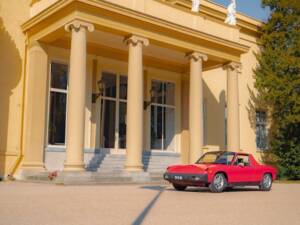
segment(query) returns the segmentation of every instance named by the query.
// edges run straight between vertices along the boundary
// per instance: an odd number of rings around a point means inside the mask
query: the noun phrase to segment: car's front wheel
[[[173,184],[173,187],[178,191],[183,191],[188,187],[186,186],[177,184]]]
[[[263,178],[259,186],[260,190],[263,191],[270,191],[272,186],[272,176],[269,174],[265,174],[263,177]]]
[[[209,186],[210,191],[213,192],[219,193],[223,191],[227,186],[227,180],[224,174],[222,173],[218,173],[214,176],[213,180]]]

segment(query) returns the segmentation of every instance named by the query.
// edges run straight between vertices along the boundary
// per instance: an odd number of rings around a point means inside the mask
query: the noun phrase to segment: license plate
[[[184,178],[181,176],[174,176],[174,179],[177,180],[182,180]]]

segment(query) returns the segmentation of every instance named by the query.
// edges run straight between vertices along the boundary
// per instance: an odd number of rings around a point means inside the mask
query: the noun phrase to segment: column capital
[[[128,37],[125,37],[124,41],[127,45],[129,44],[133,44],[135,46],[139,43],[140,43],[145,46],[148,46],[149,44],[149,40],[146,38],[134,35],[132,35]]]
[[[226,71],[227,70],[229,69],[233,71],[235,70],[239,72],[241,72],[242,66],[242,64],[238,62],[230,62],[225,64],[224,63],[223,67]]]
[[[46,46],[38,41],[34,40],[35,41],[30,41],[28,44],[29,50],[30,52],[39,51],[44,51],[45,47]]]
[[[65,29],[67,32],[71,32],[72,29],[75,29],[75,31],[79,31],[81,29],[79,28],[84,28],[90,32],[93,32],[94,30],[95,29],[93,24],[79,20],[75,19],[77,20],[74,20],[70,22],[65,25]]]
[[[207,61],[208,59],[207,55],[199,52],[189,52],[191,53],[187,53],[186,56],[189,60],[190,60],[199,61],[197,60]]]

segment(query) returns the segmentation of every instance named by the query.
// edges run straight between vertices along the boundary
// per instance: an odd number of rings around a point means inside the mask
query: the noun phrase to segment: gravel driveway
[[[111,186],[106,185],[100,186],[60,186],[48,184],[39,184],[11,182],[0,182],[0,225],[141,225],[237,225],[300,225],[300,184],[274,184],[272,192],[261,192],[254,188],[242,188],[218,194],[212,194],[207,189],[199,188],[192,188],[184,192],[177,192],[170,186],[141,185]]]

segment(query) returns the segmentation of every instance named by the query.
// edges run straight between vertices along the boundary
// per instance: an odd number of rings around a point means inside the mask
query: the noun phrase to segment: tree
[[[255,86],[258,92],[258,95],[267,107],[270,115],[271,124],[269,146],[271,151],[276,157],[281,174],[290,179],[300,179],[300,0],[262,0],[262,6],[271,8],[271,14],[268,22],[263,25],[262,30],[262,35],[260,39],[261,51],[257,54],[258,66],[254,71],[256,80]]]

